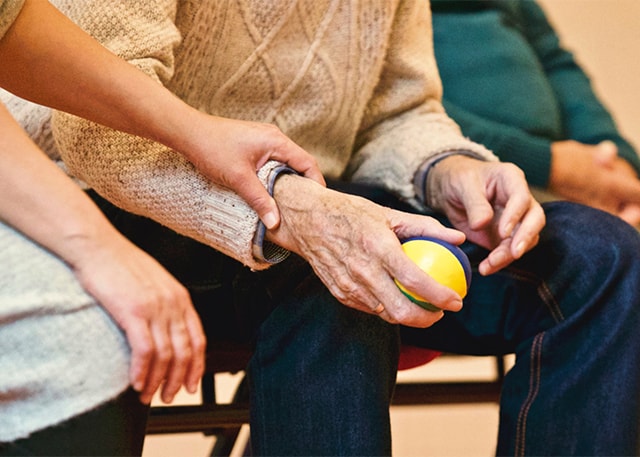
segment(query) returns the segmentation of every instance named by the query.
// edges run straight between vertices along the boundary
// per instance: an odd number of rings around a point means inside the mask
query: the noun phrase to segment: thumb
[[[269,194],[257,177],[253,177],[243,184],[244,185],[237,189],[238,193],[257,214],[267,229],[274,229],[280,224],[280,218],[279,211],[275,200]]]

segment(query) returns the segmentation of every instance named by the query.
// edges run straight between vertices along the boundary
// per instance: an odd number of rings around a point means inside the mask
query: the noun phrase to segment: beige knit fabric
[[[116,53],[151,75],[193,106],[215,115],[275,123],[296,142],[316,156],[325,175],[380,184],[417,205],[412,183],[414,173],[425,159],[444,151],[464,149],[491,160],[495,159],[488,150],[463,138],[458,127],[446,116],[440,103],[441,87],[432,51],[429,4],[422,0],[378,0],[358,1],[318,0],[153,0],[106,2],[100,0],[53,0],[59,8]],[[208,182],[180,155],[162,146],[58,112],[53,116],[53,131],[63,159],[73,173],[116,204],[132,212],[148,216],[184,234],[208,244],[256,269],[267,266],[252,256],[251,244],[259,219],[237,196]],[[266,182],[274,164],[261,171]]]

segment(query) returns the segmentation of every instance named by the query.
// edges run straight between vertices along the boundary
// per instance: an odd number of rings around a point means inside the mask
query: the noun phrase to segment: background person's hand
[[[141,401],[148,404],[157,390],[161,387],[161,399],[167,403],[172,401],[175,395],[183,385],[191,394],[196,391],[204,371],[206,341],[199,318],[193,307],[187,290],[151,257],[120,236],[103,237],[98,244],[81,242],[83,254],[73,261],[72,267],[84,288],[101,304],[124,331],[131,348],[130,383],[139,392]]]
[[[545,223],[545,217],[542,208],[531,194],[522,171],[513,164],[497,162],[486,162],[460,155],[453,155],[439,162],[429,173],[427,188],[428,204],[435,209],[443,212],[455,227],[465,233],[467,239],[491,251],[487,258],[480,263],[478,271],[485,276],[503,268],[535,246],[539,239],[539,234]]]
[[[343,304],[365,312],[378,314],[387,321],[417,327],[428,327],[442,317],[443,313],[427,311],[410,301],[400,291],[392,278],[397,278],[404,286],[443,310],[458,311],[462,305],[461,297],[452,290],[439,284],[424,272],[404,254],[399,240],[420,235],[436,237],[454,244],[464,242],[464,235],[459,231],[447,228],[433,218],[400,212],[374,204],[366,199],[329,190],[310,180],[292,175],[285,175],[277,179],[274,193],[282,214],[282,226],[268,234],[270,240],[300,255],[308,261],[318,276],[337,299]]]
[[[589,145],[570,140],[552,143],[552,157],[549,189],[558,196],[565,199],[597,208],[618,216],[633,226],[640,226],[640,181],[633,167],[626,161],[617,155],[617,147],[612,141],[604,141],[596,145]]]

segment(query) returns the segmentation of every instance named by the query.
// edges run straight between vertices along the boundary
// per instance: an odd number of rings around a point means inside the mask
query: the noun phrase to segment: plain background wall
[[[590,77],[595,88],[607,108],[611,111],[621,131],[636,147],[640,152],[640,0],[539,0],[540,3],[558,32],[564,45],[571,51]]]

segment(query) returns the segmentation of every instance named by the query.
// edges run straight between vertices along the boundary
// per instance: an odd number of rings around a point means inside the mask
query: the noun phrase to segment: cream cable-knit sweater
[[[379,184],[417,204],[411,180],[422,162],[431,156],[449,150],[467,150],[493,161],[493,155],[482,147],[463,138],[457,126],[444,113],[440,103],[441,87],[432,51],[429,4],[423,0],[376,0],[360,1],[314,0],[151,0],[107,2],[99,0],[53,0],[58,7],[103,44],[171,89],[186,102],[204,111],[221,116],[276,123],[290,137],[317,158],[325,175]],[[210,245],[256,269],[267,267],[265,262],[252,256],[252,241],[259,220],[254,212],[235,195],[208,182],[181,156],[166,147],[65,114],[53,114],[53,132],[62,157],[73,174],[126,210],[153,218],[179,232]],[[264,182],[268,182],[273,162],[260,172]],[[14,101],[14,112],[21,111]]]

